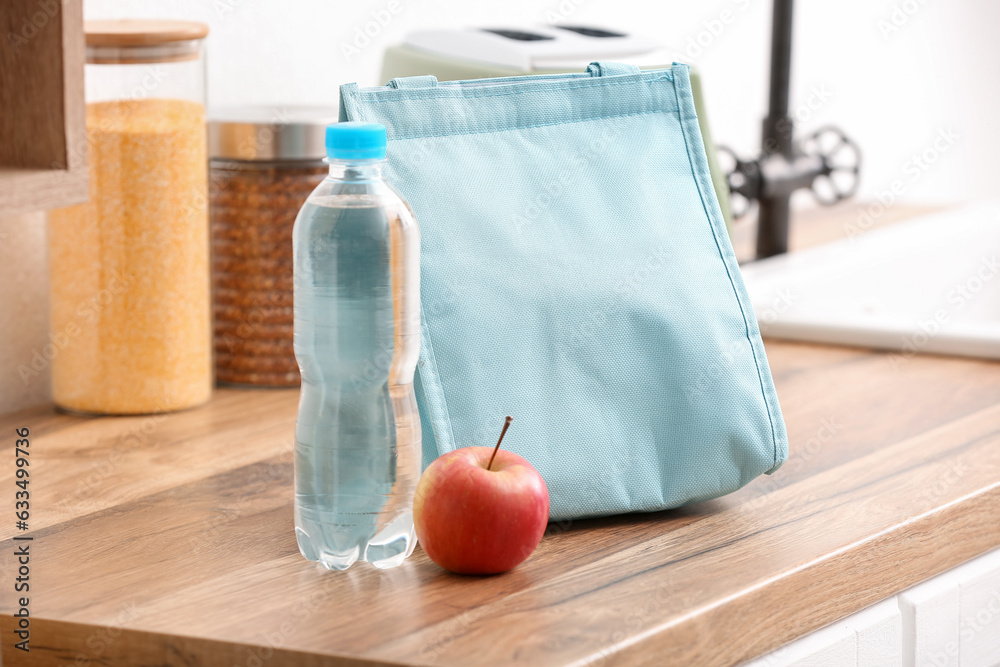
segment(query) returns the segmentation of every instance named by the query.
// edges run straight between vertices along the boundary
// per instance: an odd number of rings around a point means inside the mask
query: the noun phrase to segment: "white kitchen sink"
[[[741,267],[764,337],[878,348],[897,351],[905,357],[922,352],[1000,359],[1000,202],[987,202],[925,216],[854,235],[832,243],[747,264]]]

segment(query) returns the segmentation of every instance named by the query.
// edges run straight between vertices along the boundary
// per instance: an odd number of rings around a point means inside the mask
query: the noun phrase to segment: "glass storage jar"
[[[88,203],[51,212],[49,226],[52,340],[60,342],[52,363],[53,402],[63,409],[90,413],[131,414],[172,411],[205,403],[211,395],[212,371],[207,195],[207,171],[203,42],[209,29],[204,24],[169,21],[103,21],[86,23],[86,116],[90,195]]]
[[[324,162],[326,125],[337,120],[336,109],[303,107],[212,109],[209,120],[210,188],[216,378],[219,383],[276,387],[300,385],[299,370],[293,353],[292,252],[292,229],[297,213],[313,189],[322,181],[330,169]]]

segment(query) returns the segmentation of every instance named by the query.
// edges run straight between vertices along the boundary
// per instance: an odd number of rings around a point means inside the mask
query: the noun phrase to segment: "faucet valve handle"
[[[718,145],[716,149],[721,169],[725,174],[730,193],[730,209],[734,219],[742,218],[749,212],[753,201],[760,197],[762,182],[759,159],[742,160],[733,149],[723,145]]]
[[[832,205],[852,196],[857,192],[860,182],[861,153],[857,144],[840,129],[834,126],[826,126],[803,138],[800,144],[800,149],[803,154],[821,158],[822,169],[813,180],[811,188],[815,197],[821,204]]]

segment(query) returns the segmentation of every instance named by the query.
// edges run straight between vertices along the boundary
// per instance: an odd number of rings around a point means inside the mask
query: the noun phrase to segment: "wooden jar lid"
[[[210,31],[206,24],[197,22],[162,20],[112,20],[84,22],[87,57],[88,64],[125,64],[174,62],[197,59],[201,53],[201,42]]]
[[[205,23],[183,21],[161,20],[102,20],[98,21],[87,21],[84,26],[87,46],[106,46],[110,47],[133,46],[148,46],[202,39],[208,35],[209,28]]]

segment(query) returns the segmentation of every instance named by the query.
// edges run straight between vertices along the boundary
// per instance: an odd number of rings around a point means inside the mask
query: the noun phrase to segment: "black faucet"
[[[720,146],[719,150],[730,158],[727,180],[731,193],[733,216],[738,218],[747,213],[754,199],[758,202],[757,259],[788,252],[789,203],[792,193],[799,188],[810,188],[820,203],[831,205],[853,195],[858,188],[861,157],[859,148],[844,132],[833,126],[824,127],[798,142],[794,139],[794,124],[789,112],[789,84],[791,61],[793,0],[773,0],[773,8],[768,116],[763,121],[761,154],[755,159],[742,160],[730,149]]]

